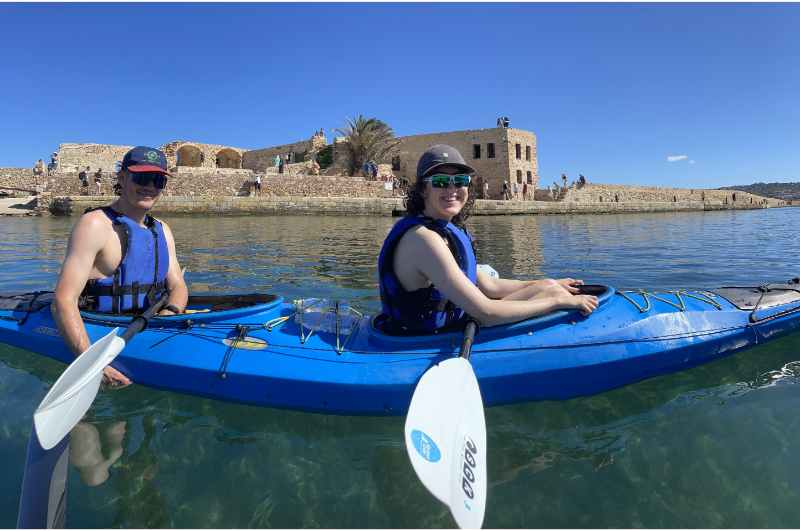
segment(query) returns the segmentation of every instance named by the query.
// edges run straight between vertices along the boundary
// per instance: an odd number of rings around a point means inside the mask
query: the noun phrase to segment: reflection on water
[[[800,527],[797,441],[800,437],[798,380],[800,337],[790,336],[717,362],[590,397],[487,409],[489,487],[486,527]],[[402,418],[338,417],[229,404],[134,386],[118,391],[100,393],[85,422],[74,436],[67,523],[71,527],[453,527],[449,513],[416,479],[402,442]],[[762,211],[640,215],[475,217],[468,223],[478,242],[478,257],[507,277],[571,276],[622,287],[705,287],[796,277],[800,244],[793,231],[800,221],[800,208]],[[291,298],[348,298],[369,312],[378,308],[376,259],[381,243],[395,219],[363,217],[262,217],[223,218],[169,217],[191,291],[272,292]],[[0,400],[6,413],[0,420],[0,460],[8,469],[0,481],[0,526],[13,527],[31,413],[64,366],[21,350],[0,346]],[[4,292],[52,288],[73,219],[6,219],[0,223],[0,279]]]
[[[75,426],[70,433],[71,437],[70,446],[70,464],[79,470],[82,481],[88,486],[94,487],[103,483],[109,478],[109,469],[123,454],[122,444],[125,433],[126,421],[119,421],[99,428],[93,424],[83,421]],[[101,430],[103,440],[101,443]]]

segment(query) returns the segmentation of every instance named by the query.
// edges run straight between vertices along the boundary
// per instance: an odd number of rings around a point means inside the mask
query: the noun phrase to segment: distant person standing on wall
[[[98,168],[94,175],[94,180],[97,190],[97,195],[101,195],[102,183],[102,172],[101,168]]]
[[[88,195],[88,173],[87,173],[90,168],[88,165],[84,170],[80,171],[78,176],[81,183],[81,195]]]
[[[260,174],[256,174],[254,186],[255,186],[255,189],[256,195],[260,196],[261,194],[261,176]]]
[[[508,181],[504,179],[502,187],[502,194],[503,200],[507,200],[510,198]]]
[[[44,164],[42,159],[38,159],[33,168],[33,174],[35,177],[42,176],[44,175],[45,169]]]
[[[280,156],[276,154],[273,158],[272,161],[273,165],[276,169],[277,172],[280,165]]]
[[[513,199],[516,200],[518,199],[519,191],[519,187],[517,182],[515,181],[513,184]]]
[[[483,185],[483,199],[489,199],[489,185],[488,181],[484,180]]]
[[[528,187],[527,182],[523,184],[522,190],[523,200],[527,201],[528,199]]]
[[[284,170],[284,164],[285,166],[284,160],[282,156],[278,156],[279,161],[278,162],[278,172],[279,174],[283,174]]]
[[[47,169],[48,169],[48,175],[52,175],[57,170],[58,162],[58,154],[57,152],[53,152],[51,156],[51,159]]]

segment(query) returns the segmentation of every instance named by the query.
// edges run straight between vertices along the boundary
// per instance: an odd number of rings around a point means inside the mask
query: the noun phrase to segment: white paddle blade
[[[120,329],[116,328],[93,344],[72,362],[62,374],[44,398],[34,414],[34,423],[36,434],[43,449],[49,450],[59,443],[81,419],[93,402],[102,379],[103,370],[121,352],[126,342],[116,334]]]
[[[423,484],[434,496],[449,507],[457,524],[462,528],[480,528],[484,517],[487,485],[486,458],[486,432],[483,405],[477,380],[469,362],[462,358],[451,358],[429,369],[421,378],[412,397],[405,425],[406,449],[414,469]]]

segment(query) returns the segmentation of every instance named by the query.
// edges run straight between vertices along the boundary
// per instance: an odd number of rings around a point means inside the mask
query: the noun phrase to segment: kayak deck
[[[417,380],[433,365],[457,354],[461,339],[460,331],[415,337],[389,336],[374,328],[371,318],[347,307],[347,315],[331,317],[330,306],[305,307],[272,295],[190,296],[189,314],[152,318],[147,329],[135,336],[113,364],[136,382],[158,388],[250,404],[342,414],[403,414],[407,409]],[[800,324],[800,293],[796,284],[771,284],[764,287],[722,288],[715,290],[618,290],[603,286],[586,286],[586,290],[599,296],[599,308],[587,318],[575,312],[562,311],[508,325],[482,328],[476,336],[471,359],[486,406],[533,400],[563,399],[597,393],[647,378],[697,365],[797,329]],[[66,362],[73,359],[61,339],[48,307],[53,294],[39,293],[0,297],[0,341]],[[130,321],[131,317],[83,312],[91,341]],[[331,331],[313,326],[326,321]]]

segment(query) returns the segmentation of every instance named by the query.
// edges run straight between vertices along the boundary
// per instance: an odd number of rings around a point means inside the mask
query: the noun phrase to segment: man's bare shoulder
[[[101,210],[95,210],[83,214],[76,223],[72,230],[73,236],[80,236],[81,238],[104,239],[108,237],[113,230],[113,223]]]

